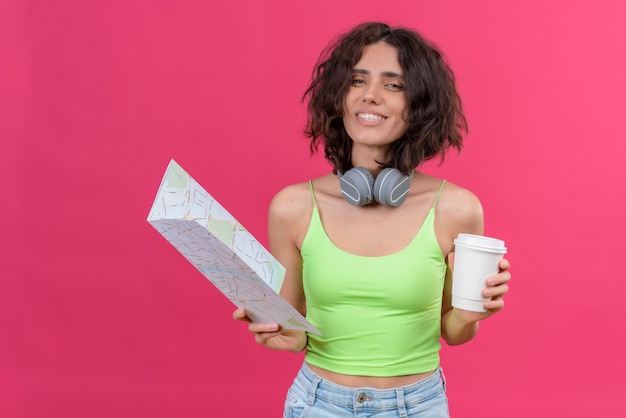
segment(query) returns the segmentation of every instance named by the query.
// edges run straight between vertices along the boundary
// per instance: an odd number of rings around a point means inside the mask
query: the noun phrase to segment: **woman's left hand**
[[[453,308],[458,311],[457,315],[461,317],[468,322],[476,322],[487,318],[499,311],[504,307],[504,301],[503,296],[509,292],[509,283],[511,276],[509,271],[510,265],[509,261],[504,258],[499,261],[500,272],[487,278],[485,288],[482,292],[483,296],[490,299],[484,302],[484,307],[487,312],[473,312]]]
[[[499,311],[503,308],[504,304],[503,296],[509,291],[508,283],[511,279],[511,275],[509,271],[510,265],[507,259],[503,258],[499,264],[500,271],[495,275],[489,277],[486,282],[487,286],[482,292],[484,297],[492,298],[485,302],[484,306],[487,311],[494,313]]]
[[[453,307],[446,312],[442,318],[442,338],[450,345],[456,345],[463,344],[471,340],[475,336],[478,331],[479,322],[491,316],[502,309],[504,305],[503,297],[509,290],[508,282],[510,281],[512,275],[508,272],[510,265],[507,259],[502,259],[499,263],[499,272],[491,276],[486,279],[486,286],[482,291],[483,296],[490,299],[484,302],[483,305],[487,312],[477,312],[465,310]],[[454,253],[448,254],[448,262],[452,269],[454,261]],[[450,270],[450,277],[452,273]]]

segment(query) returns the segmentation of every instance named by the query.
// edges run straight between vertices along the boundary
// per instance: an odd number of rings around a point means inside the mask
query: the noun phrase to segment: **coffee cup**
[[[483,297],[482,292],[486,286],[486,279],[490,276],[499,272],[499,263],[507,250],[502,240],[478,235],[461,233],[454,241],[455,247],[452,283],[452,306],[464,310],[479,312],[485,312],[484,304],[489,298]]]

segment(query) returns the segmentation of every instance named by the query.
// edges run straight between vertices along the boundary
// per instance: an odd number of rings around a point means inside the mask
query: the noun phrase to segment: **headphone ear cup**
[[[347,201],[354,206],[361,206],[366,205],[372,201],[372,188],[374,181],[372,174],[366,169],[362,167],[354,167],[343,174],[339,173],[340,183],[342,193]]]
[[[403,174],[398,170],[394,168],[386,168],[378,175],[374,183],[373,192],[373,197],[380,203],[388,206],[397,207],[407,198],[410,186],[412,176],[407,176]]]

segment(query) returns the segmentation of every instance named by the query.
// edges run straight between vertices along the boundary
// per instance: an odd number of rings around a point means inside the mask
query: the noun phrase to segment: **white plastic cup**
[[[486,286],[486,279],[490,276],[499,272],[499,262],[507,251],[504,241],[498,239],[477,235],[460,233],[454,241],[455,249],[452,284],[452,306],[460,309],[477,312],[485,312],[484,302],[490,299],[482,296],[482,292]]]

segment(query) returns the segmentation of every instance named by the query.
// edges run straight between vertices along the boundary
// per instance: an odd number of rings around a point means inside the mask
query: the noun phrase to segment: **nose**
[[[375,104],[379,102],[380,100],[380,92],[378,86],[377,86],[373,84],[368,84],[366,88],[363,92],[363,96],[362,98],[363,102],[375,103]]]

